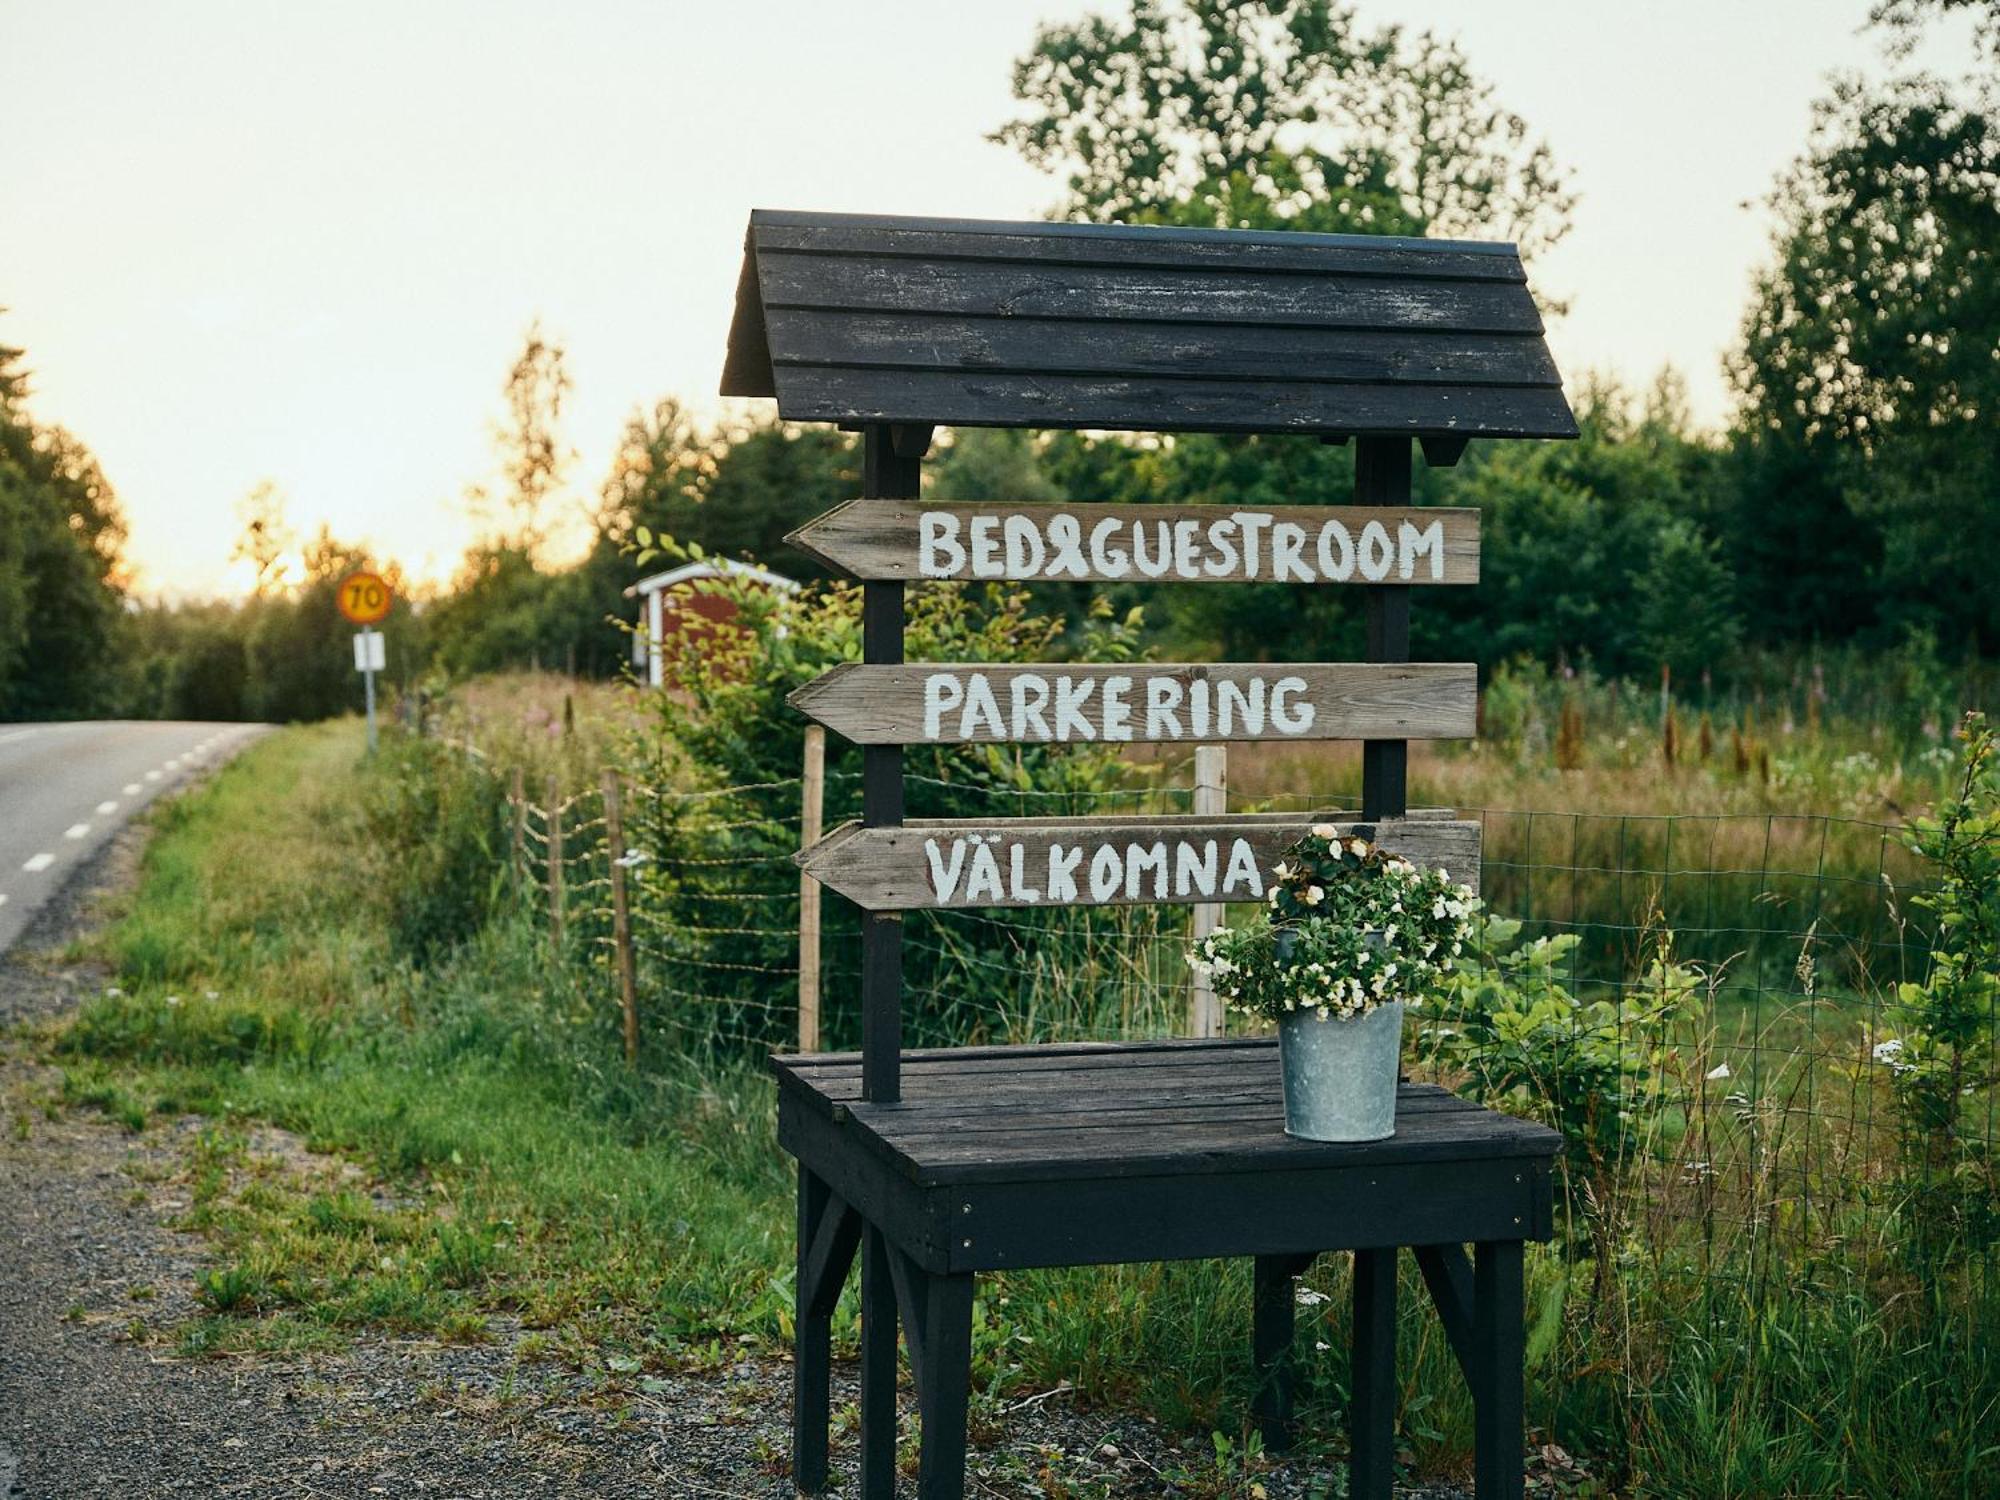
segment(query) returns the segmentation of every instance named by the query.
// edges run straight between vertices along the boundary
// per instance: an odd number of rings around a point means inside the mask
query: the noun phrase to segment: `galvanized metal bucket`
[[[1399,1001],[1381,1005],[1353,1019],[1321,1018],[1317,1010],[1290,1013],[1278,1020],[1286,1133],[1315,1141],[1359,1142],[1383,1139],[1393,1135],[1404,1005]]]

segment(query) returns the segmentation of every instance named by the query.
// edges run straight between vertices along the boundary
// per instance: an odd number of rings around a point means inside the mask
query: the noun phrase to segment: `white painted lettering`
[[[1100,702],[1103,724],[1103,738],[1108,741],[1130,741],[1133,736],[1131,721],[1131,707],[1125,696],[1132,688],[1133,680],[1130,676],[1118,675],[1105,678]]]
[[[1222,895],[1226,899],[1239,890],[1251,898],[1263,898],[1264,886],[1252,847],[1248,840],[1239,837],[1233,841],[1222,885]]]
[[[1271,539],[1274,577],[1276,581],[1283,582],[1294,578],[1298,581],[1314,582],[1313,573],[1303,564],[1302,555],[1307,538],[1304,528],[1291,523],[1280,523],[1274,526]]]
[[[971,573],[974,577],[993,579],[1005,575],[998,533],[1001,518],[990,515],[981,515],[973,518],[970,524]]]
[[[1358,549],[1360,571],[1367,581],[1381,581],[1387,577],[1396,560],[1396,545],[1380,521],[1371,520],[1363,529]]]
[[[1434,520],[1421,531],[1414,525],[1406,521],[1401,523],[1399,529],[1399,574],[1405,580],[1414,577],[1417,559],[1428,553],[1430,560],[1430,579],[1437,580],[1444,578],[1444,539],[1442,522]]]
[[[926,675],[924,689],[924,735],[927,740],[936,740],[939,736],[943,717],[961,704],[964,696],[963,687],[956,673],[940,672]]]
[[[924,846],[928,865],[930,884],[937,899],[941,902],[949,902],[957,886],[964,865],[966,852],[965,839],[951,840],[951,856],[948,864],[944,861],[936,839],[927,839]]]
[[[1168,878],[1168,856],[1165,842],[1156,842],[1149,846],[1134,844],[1127,846],[1126,857],[1127,865],[1125,891],[1128,899],[1140,898],[1142,879],[1150,871],[1152,875],[1152,897],[1157,900],[1166,899]]]
[[[1058,843],[1050,842],[1048,857],[1047,899],[1053,903],[1075,903],[1079,896],[1075,877],[1085,853],[1081,846],[1066,850]]]
[[[920,518],[919,570],[922,576],[932,578],[947,578],[956,575],[965,566],[965,551],[958,541],[959,523],[955,516],[940,512],[923,512]]]
[[[1297,735],[1309,731],[1316,720],[1316,705],[1303,696],[1308,690],[1305,679],[1298,676],[1284,676],[1271,687],[1269,698],[1269,716],[1272,727],[1282,734]],[[1294,710],[1287,701],[1295,696],[1300,698]]]
[[[1122,578],[1130,572],[1129,555],[1121,548],[1109,546],[1109,539],[1120,523],[1114,518],[1106,518],[1092,528],[1089,539],[1091,563],[1095,572],[1107,578]]]
[[[1181,684],[1172,676],[1156,675],[1148,678],[1146,683],[1145,734],[1148,741],[1177,740],[1183,737],[1178,710],[1184,694]]]
[[[1181,898],[1195,893],[1205,897],[1214,895],[1217,871],[1218,855],[1216,842],[1211,838],[1198,847],[1185,841],[1178,843],[1175,870],[1175,894]]]
[[[1343,524],[1337,520],[1330,520],[1322,527],[1318,540],[1318,561],[1323,578],[1329,581],[1344,582],[1352,573],[1355,560],[1353,539]]]
[[[1023,673],[1013,678],[1011,685],[1011,717],[1017,740],[1049,740],[1053,738],[1043,711],[1049,700],[1050,690],[1046,679],[1037,674]]]
[[[1111,901],[1119,892],[1124,874],[1123,863],[1116,848],[1108,844],[1099,846],[1091,857],[1089,872],[1089,887],[1093,900],[1101,903]]]

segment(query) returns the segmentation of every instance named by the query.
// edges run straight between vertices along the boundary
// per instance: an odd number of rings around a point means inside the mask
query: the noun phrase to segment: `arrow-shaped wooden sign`
[[[1232,740],[1469,738],[1476,733],[1476,668],[1471,664],[1096,664],[1013,666],[925,664],[865,666],[838,665],[789,696],[792,706],[855,743],[940,743],[1219,742]]]
[[[1270,870],[1298,838],[1334,815],[1284,813],[1223,816],[1097,817],[1038,820],[937,820],[875,829],[848,822],[796,858],[807,873],[868,911],[949,908],[1243,902],[1264,900]],[[1358,835],[1472,886],[1478,881],[1480,826],[1477,822],[1411,818],[1372,824],[1333,820],[1343,836]]]
[[[1466,508],[1292,507],[1016,504],[925,505],[918,501],[866,499],[848,502],[789,534],[787,541],[832,567],[863,580],[950,580],[1474,584],[1479,576],[1478,511]]]

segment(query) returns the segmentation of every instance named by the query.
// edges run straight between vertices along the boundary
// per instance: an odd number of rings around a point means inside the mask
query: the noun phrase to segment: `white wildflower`
[[[1729,1064],[1725,1062],[1710,1070],[1704,1075],[1707,1080],[1714,1081],[1726,1080],[1732,1076],[1732,1070]]]
[[[1302,897],[1304,904],[1311,906],[1316,906],[1324,900],[1325,894],[1324,888],[1317,884],[1308,886]]]
[[[1876,1063],[1893,1065],[1899,1058],[1904,1049],[1904,1044],[1900,1039],[1888,1038],[1874,1045],[1872,1055]]]

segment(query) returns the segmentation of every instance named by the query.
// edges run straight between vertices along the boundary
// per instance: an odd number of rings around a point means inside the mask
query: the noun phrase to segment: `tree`
[[[551,527],[549,503],[560,494],[565,475],[576,455],[562,436],[563,409],[572,388],[563,345],[545,336],[538,321],[531,325],[503,387],[506,416],[493,430],[506,489],[498,504],[507,521],[499,530],[499,541],[536,553],[547,543]],[[468,497],[476,513],[491,514],[496,504],[484,489],[474,485]]]
[[[807,579],[826,577],[824,567],[784,542],[787,532],[859,493],[859,457],[851,436],[817,426],[801,427],[770,420],[703,434],[676,402],[666,401],[631,420],[606,489],[598,526],[606,538],[620,542],[637,526],[700,546],[709,553],[755,560],[791,577]]]
[[[2000,528],[2000,494],[1990,477],[2000,470],[2000,360],[2000,143],[1987,102],[1932,78],[1918,76],[1875,86],[1844,80],[1819,108],[1810,148],[1783,177],[1772,200],[1779,213],[1775,263],[1759,277],[1733,372],[1740,390],[1743,439],[1763,467],[1814,473],[1816,507],[1834,514],[1825,540],[1850,547],[1835,570],[1848,589],[1870,591],[1876,620],[1891,635],[1912,624],[1934,628],[1944,639],[1974,633],[1987,650],[2000,645],[2000,602],[1985,557],[1965,542]],[[1806,559],[1825,561],[1824,543],[1816,539]]]
[[[36,423],[24,410],[28,384],[20,350],[0,347],[0,718],[40,718],[108,712],[117,706],[120,690],[124,521],[112,488],[89,450],[61,428]]]
[[[282,587],[286,554],[297,546],[297,538],[285,520],[285,496],[274,481],[266,479],[257,484],[237,506],[243,529],[231,551],[231,560],[249,562],[253,571],[252,592],[261,597]]]
[[[1556,242],[1567,230],[1572,199],[1564,174],[1520,117],[1500,107],[1454,43],[1392,25],[1364,34],[1351,10],[1326,0],[1135,0],[1130,21],[1100,16],[1044,26],[1013,72],[1013,92],[1029,109],[992,136],[1065,181],[1060,217],[1207,226],[1497,236],[1516,239],[1530,254]]]

